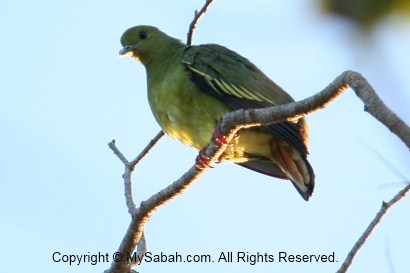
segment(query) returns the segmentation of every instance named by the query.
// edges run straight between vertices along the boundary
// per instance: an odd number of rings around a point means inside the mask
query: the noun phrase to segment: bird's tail
[[[304,155],[303,155],[287,143],[279,139],[274,138],[271,143],[272,159],[280,168],[292,182],[295,187],[302,197],[307,201],[312,194],[314,189],[315,179],[315,175],[311,166]]]

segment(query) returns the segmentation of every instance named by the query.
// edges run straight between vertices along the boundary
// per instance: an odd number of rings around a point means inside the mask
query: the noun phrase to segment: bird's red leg
[[[213,139],[223,145],[225,145],[229,144],[227,140],[226,141],[226,136],[221,133],[219,127],[220,126],[217,126],[213,135]]]
[[[205,168],[206,167],[213,168],[213,165],[212,167],[209,161],[209,159],[204,153],[206,148],[204,148],[200,150],[198,156],[196,158],[196,167],[201,170]]]
[[[196,160],[196,167],[201,170],[205,168],[206,167],[213,168],[210,163],[209,159],[204,153],[206,148],[204,148],[199,151],[198,157],[197,155]],[[222,145],[227,145],[230,143],[226,140],[226,136],[221,133],[220,131],[219,126],[217,126],[213,135],[214,140]],[[223,153],[216,161],[216,163],[221,163],[223,158]],[[237,132],[234,137],[234,138],[238,138],[239,136],[239,132]]]
[[[226,145],[230,143],[226,140],[226,136],[221,133],[219,127],[220,126],[217,126],[213,135],[213,139],[221,144]],[[234,136],[233,138],[235,139],[239,137],[239,131],[237,131]]]
[[[217,126],[213,135],[213,139],[223,145],[227,145],[230,143],[226,140],[226,136],[221,133],[219,127],[220,126]],[[221,163],[223,158],[223,153],[221,156],[220,155],[216,161],[217,164]],[[239,136],[239,132],[236,132],[235,136],[234,134],[234,138],[238,138]]]

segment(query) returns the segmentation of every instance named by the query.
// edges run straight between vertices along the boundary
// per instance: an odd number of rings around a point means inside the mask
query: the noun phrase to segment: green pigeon
[[[188,45],[175,38],[169,36],[155,27],[142,25],[130,28],[121,37],[122,48],[119,54],[130,56],[144,65],[147,73],[148,99],[153,115],[166,134],[199,151],[207,147],[214,135],[219,119],[228,112],[240,109],[264,108],[294,102],[293,98],[246,58],[227,48],[216,44],[207,44],[195,46]],[[273,177],[290,180],[306,202],[313,193],[315,176],[312,168],[307,159],[307,126],[304,119],[300,118],[296,122],[286,121],[265,126],[242,129],[230,143],[221,157],[219,161],[229,161],[257,172]]]

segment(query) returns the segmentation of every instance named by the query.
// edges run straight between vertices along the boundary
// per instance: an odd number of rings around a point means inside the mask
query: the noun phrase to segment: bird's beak
[[[119,55],[122,56],[133,56],[133,50],[136,50],[136,46],[125,46],[119,51]]]

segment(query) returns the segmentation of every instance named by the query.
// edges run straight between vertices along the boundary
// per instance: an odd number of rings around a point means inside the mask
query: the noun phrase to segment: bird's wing
[[[207,45],[194,46],[187,48],[182,58],[182,61],[190,71],[192,81],[203,90],[209,94],[223,101],[235,110],[240,109],[249,109],[264,108],[287,103],[295,101],[286,92],[271,80],[260,70],[253,64],[245,58],[234,52],[224,47],[213,44],[205,44]],[[287,122],[277,123],[263,127],[268,131],[288,143],[302,154],[306,156],[307,150],[301,130],[302,120],[297,123]]]

